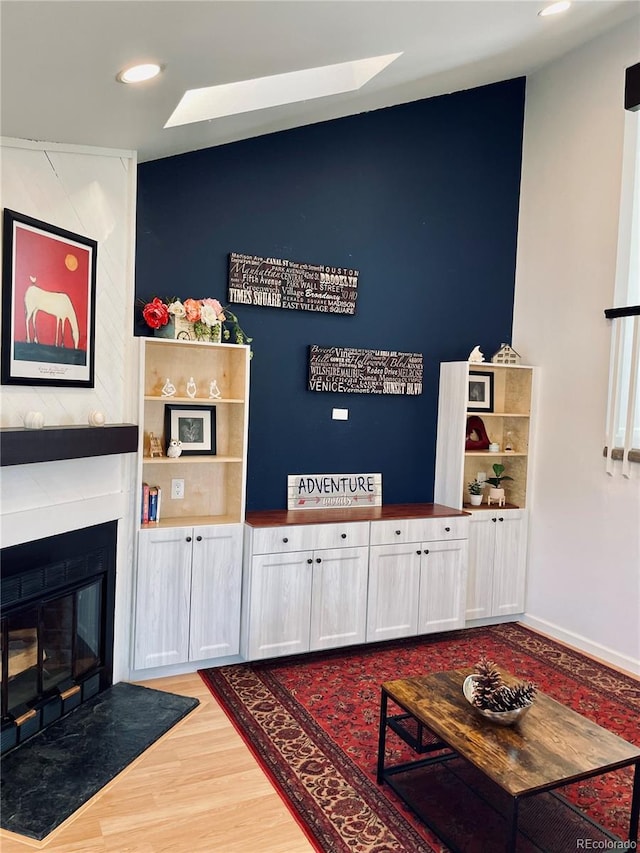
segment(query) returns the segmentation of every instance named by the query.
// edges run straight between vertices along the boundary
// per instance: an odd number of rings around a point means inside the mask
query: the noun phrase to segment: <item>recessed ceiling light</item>
[[[145,63],[131,66],[119,72],[117,76],[118,81],[125,83],[139,83],[154,78],[160,73],[162,69],[160,65],[155,63]]]
[[[164,128],[171,127],[233,115],[357,90],[399,57],[401,53],[386,55],[259,78],[186,91]]]
[[[538,12],[538,15],[543,17],[558,14],[567,10],[571,6],[571,2],[568,0],[559,0],[561,1],[552,4],[544,8]]]

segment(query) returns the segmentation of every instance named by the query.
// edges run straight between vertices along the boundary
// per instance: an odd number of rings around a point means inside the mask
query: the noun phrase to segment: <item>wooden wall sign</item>
[[[310,348],[308,389],[314,391],[323,391],[345,393],[393,394],[416,395],[422,394],[423,368],[423,357],[421,353],[405,353],[394,351],[370,350],[334,347],[320,347],[313,344]]]
[[[288,510],[301,509],[324,509],[340,507],[369,507],[382,505],[382,473],[373,474],[309,474],[288,476]]]
[[[354,314],[357,294],[358,270],[347,268],[311,264],[273,258],[264,258],[243,254],[231,253],[229,259],[228,300],[233,303],[339,314]]]

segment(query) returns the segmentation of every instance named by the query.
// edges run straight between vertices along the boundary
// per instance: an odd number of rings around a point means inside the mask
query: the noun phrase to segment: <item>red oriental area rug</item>
[[[522,680],[531,680],[553,698],[632,743],[640,745],[640,683],[516,624],[509,623],[381,644],[249,664],[241,664],[199,671],[203,678],[317,849],[326,853],[440,853],[449,849],[385,786],[375,784],[381,682],[473,666],[483,654]],[[543,830],[543,840],[518,839],[518,853],[544,850],[562,853],[582,847],[605,849],[619,845],[565,806],[560,813],[552,795],[540,795],[523,801],[520,818]],[[619,839],[627,839],[633,779],[633,768],[626,768],[564,787],[562,792],[566,799]],[[455,845],[465,853],[504,851],[504,836],[499,829],[489,839],[486,817],[474,813],[458,786],[437,783],[440,799],[429,800],[431,809],[450,809],[452,823],[461,824]],[[393,763],[415,757],[401,739],[389,731],[387,738],[387,758]],[[536,804],[528,815],[522,810],[525,803]],[[456,779],[465,787],[464,767]]]

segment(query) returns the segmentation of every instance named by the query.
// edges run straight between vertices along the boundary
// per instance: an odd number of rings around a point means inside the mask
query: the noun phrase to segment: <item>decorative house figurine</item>
[[[186,392],[189,397],[193,399],[196,396],[197,390],[196,384],[193,378],[194,377],[190,377],[186,387]]]
[[[177,458],[181,456],[182,452],[182,444],[180,440],[172,438],[169,443],[167,450],[167,457],[172,458]]]
[[[155,436],[153,433],[150,433],[149,438],[149,457],[154,458],[155,456],[162,457],[163,455],[162,447],[160,438]]]
[[[221,399],[221,392],[217,384],[217,380],[213,379],[210,384],[209,391],[209,399]]]
[[[163,397],[170,397],[175,395],[176,389],[168,377],[162,389],[161,393]]]
[[[481,363],[485,361],[484,355],[481,351],[479,346],[476,346],[471,352],[468,358],[469,363]]]
[[[500,364],[514,365],[520,363],[521,357],[509,344],[503,343],[498,351],[491,357],[491,363]]]

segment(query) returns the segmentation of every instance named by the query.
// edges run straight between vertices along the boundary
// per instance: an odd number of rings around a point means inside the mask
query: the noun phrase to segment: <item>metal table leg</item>
[[[518,811],[519,801],[518,797],[513,797],[511,801],[510,818],[510,825],[507,826],[507,836],[506,853],[515,853],[517,844],[518,826]]]
[[[383,780],[385,756],[387,717],[387,711],[388,697],[384,689],[381,690],[381,696],[379,730],[378,750],[377,773],[376,780],[378,785],[382,784]]]
[[[636,762],[635,765],[634,779],[629,830],[629,841],[637,842],[638,837],[640,810],[640,762]]]

